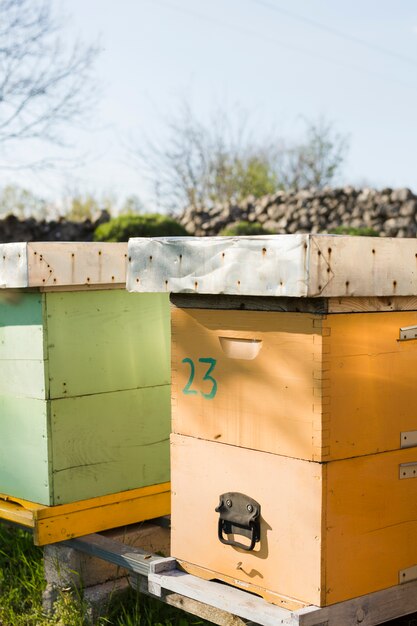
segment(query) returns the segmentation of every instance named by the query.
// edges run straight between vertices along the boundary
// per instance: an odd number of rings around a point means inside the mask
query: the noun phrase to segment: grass
[[[0,626],[85,626],[92,623],[86,619],[86,606],[81,595],[62,591],[56,603],[54,616],[45,615],[42,608],[42,595],[45,585],[42,553],[42,549],[33,545],[31,534],[23,530],[12,528],[0,522]],[[203,625],[207,623],[157,601],[137,594],[134,590],[130,590],[123,598],[116,599],[109,604],[107,615],[96,620],[96,626],[178,626]]]
[[[42,608],[42,593],[45,586],[42,555],[42,549],[33,545],[31,536],[28,532],[9,527],[0,523],[0,626],[87,626],[86,609],[82,596],[62,591],[59,596],[55,606],[56,610],[53,616],[44,615]],[[96,620],[95,626],[173,626],[208,625],[208,623],[168,606],[156,600],[144,597],[132,590],[122,597],[110,602],[107,615]],[[417,626],[417,615],[387,622],[385,626]]]

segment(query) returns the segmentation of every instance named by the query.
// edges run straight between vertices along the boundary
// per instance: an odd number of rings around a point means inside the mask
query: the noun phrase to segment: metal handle
[[[218,528],[218,537],[221,543],[226,544],[224,545],[229,545],[240,548],[247,551],[251,551],[255,548],[256,542],[260,540],[257,535],[257,530],[254,524],[251,524],[251,541],[249,545],[246,545],[238,541],[231,539],[226,539],[223,534],[223,528],[222,521],[223,520],[219,519]]]
[[[218,537],[221,543],[232,546],[237,547],[246,551],[252,551],[256,543],[260,541],[260,512],[261,508],[258,502],[243,494],[235,492],[230,492],[221,495],[218,507],[214,510],[219,513],[218,530]],[[234,539],[228,539],[224,535],[237,534],[250,538],[250,544],[244,544]]]

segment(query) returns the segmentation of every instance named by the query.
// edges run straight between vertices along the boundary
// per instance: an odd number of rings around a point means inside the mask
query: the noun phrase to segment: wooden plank
[[[34,541],[36,545],[44,545],[105,530],[156,518],[170,513],[170,483],[159,484],[110,495],[94,498],[65,505],[50,507],[34,512],[35,523],[34,534]]]
[[[170,300],[173,305],[180,308],[196,308],[223,310],[242,310],[269,311],[319,313],[354,313],[417,310],[417,296],[367,297],[311,298],[242,296],[219,294],[213,295],[207,294],[171,293]]]
[[[31,511],[24,508],[19,504],[11,500],[6,500],[0,497],[0,519],[24,526],[30,528],[34,528],[34,522],[33,515]]]
[[[163,589],[204,604],[209,607],[265,626],[275,626],[280,623],[289,626],[294,626],[299,623],[297,617],[294,618],[291,612],[267,602],[261,598],[235,588],[215,582],[208,583],[195,576],[176,570],[161,575],[150,573],[148,578],[150,591],[155,584]]]
[[[417,462],[417,448],[406,449],[333,462],[325,465],[327,476],[325,522],[326,530],[324,560],[326,583],[326,604],[331,604],[397,585],[399,581],[399,571],[417,565],[417,501],[414,496],[417,485],[417,478],[400,479],[400,464]]]
[[[15,288],[23,288],[28,286],[27,255],[27,243],[16,242],[18,243],[7,243],[0,244],[0,289]]]
[[[16,360],[27,359],[40,360],[44,359],[43,340],[43,323],[42,298],[41,294],[20,292],[15,299],[10,300],[0,299],[0,360]]]
[[[323,424],[323,460],[338,459],[398,449],[401,445],[401,432],[417,430],[417,406],[414,400],[416,381],[415,365],[417,357],[417,341],[399,342],[399,327],[417,325],[417,312],[399,312],[344,314],[331,314],[323,323]]]
[[[231,295],[218,294],[216,295],[205,294],[171,293],[170,300],[173,305],[180,308],[227,310],[277,311],[284,312],[301,312],[317,314],[318,313],[327,313],[328,308],[327,299],[321,298],[302,298],[280,297],[263,297]]]
[[[168,481],[169,477],[170,389],[169,385],[56,400],[51,400],[51,414],[54,504],[60,504]]]
[[[220,626],[241,626],[254,624],[248,621],[222,610],[218,609],[203,602],[191,599],[183,595],[167,591],[163,591],[161,595],[158,599],[164,603],[169,605],[205,620]],[[144,576],[131,575],[129,579],[132,587],[141,593],[151,597],[155,597],[148,590],[148,581]]]
[[[321,442],[321,332],[322,316],[309,314],[244,311],[225,311],[172,308],[172,396],[173,432],[300,458],[321,460],[322,449]],[[251,349],[259,347],[258,354],[235,355],[234,350]],[[215,366],[209,373],[210,364]]]
[[[99,534],[91,534],[81,537],[65,541],[61,545],[69,547],[82,552],[90,556],[103,559],[120,567],[129,571],[147,576],[149,572],[150,566],[153,562],[162,560],[160,556],[154,555],[138,547],[127,545],[119,541],[115,541]]]
[[[300,626],[319,626],[323,623],[327,626],[357,626],[360,622],[368,626],[376,626],[398,618],[417,612],[417,580],[402,585],[400,585],[350,600],[304,613],[302,609],[298,613]]]
[[[211,570],[214,578],[228,577],[246,585],[248,589],[253,585],[287,597],[306,603],[320,604],[321,587],[322,464],[300,460],[179,435],[171,435],[172,496],[172,555],[179,560]],[[253,498],[261,504],[261,541],[253,552],[247,552],[222,544],[218,538],[218,514],[215,510],[220,495],[227,492],[241,492]]]
[[[94,285],[106,283],[124,285],[126,280],[127,248],[127,243],[65,242],[35,242],[27,243],[29,286],[40,286],[81,285],[87,284]]]
[[[9,396],[0,396],[0,420],[1,426],[0,449],[0,492],[12,496],[41,503],[46,505],[51,503],[50,496],[50,485],[48,455],[48,409],[46,400],[20,398]]]
[[[169,304],[167,296],[156,294],[133,296],[122,290],[63,293],[47,293],[48,339],[50,370],[50,390],[51,398],[68,397],[169,384],[170,380],[169,355],[170,351]]]
[[[11,359],[0,361],[0,396],[7,396],[19,398],[45,399],[47,395],[47,391],[45,377],[45,362],[42,360],[15,360]]]
[[[324,299],[328,305],[328,313],[356,313],[394,311],[410,311],[417,310],[417,297],[413,296],[393,296],[391,297],[355,297],[333,298]]]

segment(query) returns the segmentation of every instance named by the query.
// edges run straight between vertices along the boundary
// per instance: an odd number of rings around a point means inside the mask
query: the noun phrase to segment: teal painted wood
[[[47,293],[48,346],[50,398],[68,397],[146,387],[170,383],[170,320],[168,298],[167,294],[130,294],[123,290],[67,292],[62,293],[56,292]]]
[[[0,492],[12,496],[46,505],[53,504],[50,492],[48,458],[48,430],[47,426],[48,414],[47,402],[42,400],[8,397],[0,397]]]
[[[0,395],[15,397],[39,399],[45,399],[47,394],[45,386],[46,366],[45,361],[39,360],[14,360],[4,360],[0,361]]]
[[[170,385],[56,400],[51,401],[51,418],[52,438],[54,503],[59,504],[169,481]]]
[[[40,399],[45,399],[47,395],[46,382],[45,344],[44,321],[44,295],[39,293],[13,292],[13,298],[6,301],[3,297],[0,301],[0,395],[6,395],[12,397],[22,397]]]

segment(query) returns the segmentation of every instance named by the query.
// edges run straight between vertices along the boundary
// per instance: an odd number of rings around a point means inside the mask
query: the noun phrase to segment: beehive
[[[303,603],[323,606],[396,585],[417,576],[417,504],[413,495],[417,482],[417,408],[414,403],[417,350],[417,244],[414,240],[401,240],[304,235],[268,237],[152,240],[130,240],[128,286],[132,291],[171,291],[172,309],[173,433],[171,441],[172,467],[172,553],[188,571],[242,586],[288,607]],[[236,541],[249,547],[255,522],[244,511],[259,512],[259,539],[250,551],[236,545]]]
[[[106,496],[106,504],[138,499],[142,492],[148,497],[156,491],[155,508],[147,506],[147,516],[153,517],[169,513],[169,430],[170,426],[169,309],[167,296],[162,294],[130,295],[125,290],[127,243],[18,243],[0,245],[0,440],[0,493],[12,499],[52,507]],[[99,508],[104,501],[96,500],[95,521],[88,532],[111,526],[112,519],[104,520]],[[125,523],[142,520],[139,506],[134,520],[130,514]],[[74,534],[67,520],[66,536]]]

